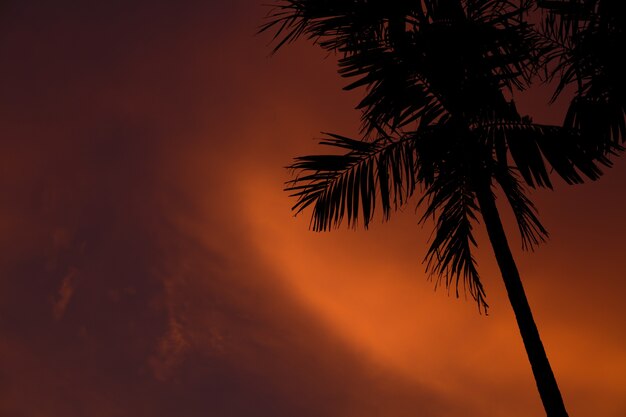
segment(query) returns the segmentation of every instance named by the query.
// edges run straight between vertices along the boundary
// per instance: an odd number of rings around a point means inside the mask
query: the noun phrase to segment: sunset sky
[[[254,34],[268,9],[256,0],[69,1],[7,0],[0,3],[0,417],[267,417],[521,417],[545,415],[503,285],[484,234],[479,232],[478,260],[490,307],[488,316],[479,314],[475,302],[434,287],[422,265],[432,224],[418,225],[414,201],[386,223],[377,220],[368,231],[347,229],[319,234],[309,231],[307,214],[294,218],[283,185],[290,175],[284,167],[297,155],[316,152],[321,130],[356,136],[359,127],[358,94],[342,92],[334,58],[303,40],[270,57],[270,36]],[[626,192],[626,158],[624,154],[599,182],[572,187],[556,180],[555,190],[531,193],[551,238],[534,253],[522,253],[510,214],[503,209],[522,279],[570,416],[619,417],[626,416]],[[543,90],[516,97],[520,107],[542,121],[559,123],[563,106],[547,109]]]

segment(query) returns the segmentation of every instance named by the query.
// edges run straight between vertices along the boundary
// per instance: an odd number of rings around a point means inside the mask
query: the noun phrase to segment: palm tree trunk
[[[548,417],[568,417],[565,406],[554,375],[550,365],[530,309],[516,265],[507,241],[505,233],[489,183],[485,186],[480,187],[476,194],[488,235],[496,257],[524,344],[543,405]]]

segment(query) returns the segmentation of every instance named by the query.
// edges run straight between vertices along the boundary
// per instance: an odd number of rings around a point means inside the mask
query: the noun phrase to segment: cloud
[[[249,231],[236,205],[240,164],[248,158],[237,147],[254,148],[252,136],[237,143],[236,117],[229,114],[244,101],[251,112],[260,97],[247,101],[245,91],[228,90],[252,84],[236,79],[236,49],[222,48],[226,62],[221,68],[205,49],[218,27],[229,29],[221,16],[188,6],[129,9],[120,2],[97,8],[80,7],[65,15],[57,5],[41,9],[20,6],[3,44],[12,77],[1,80],[9,100],[0,103],[6,140],[2,140],[0,194],[12,196],[2,200],[1,272],[0,321],[3,377],[0,383],[1,412],[11,415],[88,416],[242,416],[341,416],[351,410],[367,417],[388,410],[436,417],[449,408],[431,391],[371,364],[343,342],[293,297],[249,240]],[[37,32],[22,33],[20,18],[39,28]],[[235,44],[246,45],[242,37],[234,37]]]
[[[56,320],[60,320],[62,318],[73,295],[75,290],[75,283],[79,272],[79,270],[71,266],[66,276],[62,279],[60,287],[58,291],[56,299],[53,302],[52,309],[53,315]]]

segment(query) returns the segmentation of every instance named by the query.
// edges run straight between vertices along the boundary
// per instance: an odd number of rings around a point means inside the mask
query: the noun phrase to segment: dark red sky
[[[314,138],[323,130],[352,134],[358,129],[358,114],[352,111],[358,96],[341,92],[333,59],[302,42],[269,59],[268,36],[254,36],[265,10],[255,1],[116,1],[101,2],[8,0],[0,9],[0,417],[101,417],[290,416],[371,417],[516,416],[543,415],[528,364],[488,246],[482,238],[478,256],[491,307],[489,317],[478,315],[475,304],[433,291],[421,264],[431,226],[419,227],[411,205],[387,224],[375,224],[370,231],[307,232],[308,218],[292,218],[289,199],[281,190],[288,173],[283,168],[293,156],[316,150]],[[624,303],[626,164],[624,158],[598,183],[533,194],[552,239],[534,254],[516,253],[529,298],[571,416],[623,417],[626,413],[626,318]],[[535,96],[518,99],[532,112],[544,111],[542,102]]]

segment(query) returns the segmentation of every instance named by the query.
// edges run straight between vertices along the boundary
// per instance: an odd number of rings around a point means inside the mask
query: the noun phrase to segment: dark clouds
[[[237,10],[197,4],[108,2],[102,5],[12,4],[0,49],[3,59],[2,82],[2,236],[0,318],[2,368],[0,414],[15,416],[194,416],[341,415],[349,409],[370,416],[396,407],[397,415],[437,415],[442,403],[435,395],[357,358],[284,291],[245,239],[245,230],[233,209],[233,166],[224,161],[238,146],[228,134],[237,118],[224,119],[246,95],[233,73],[233,55],[240,54],[229,41],[238,35],[229,24]],[[210,144],[204,158],[209,168],[189,168],[184,156],[204,140]],[[202,221],[212,247],[184,226]],[[203,213],[193,194],[197,185],[210,207]],[[212,177],[189,179],[206,169]]]

